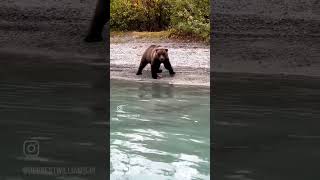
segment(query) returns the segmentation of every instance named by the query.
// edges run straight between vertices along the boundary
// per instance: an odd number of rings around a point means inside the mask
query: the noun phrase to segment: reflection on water
[[[111,134],[110,138],[111,152],[111,179],[206,179],[210,178],[209,170],[210,154],[209,150],[210,144],[209,113],[209,89],[204,88],[186,87],[177,87],[172,85],[153,83],[136,83],[120,81],[111,81]]]

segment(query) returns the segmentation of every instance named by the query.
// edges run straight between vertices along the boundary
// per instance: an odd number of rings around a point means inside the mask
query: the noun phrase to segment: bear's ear
[[[168,49],[166,47],[165,51],[168,52]]]

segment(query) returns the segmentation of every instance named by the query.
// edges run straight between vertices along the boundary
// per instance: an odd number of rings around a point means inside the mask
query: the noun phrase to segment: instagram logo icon
[[[30,157],[37,157],[39,154],[39,141],[35,140],[26,140],[25,142],[24,140],[23,148],[23,152],[25,156]]]

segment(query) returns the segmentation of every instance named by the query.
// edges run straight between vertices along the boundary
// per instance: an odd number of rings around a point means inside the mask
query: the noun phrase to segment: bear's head
[[[168,56],[168,49],[160,47],[161,48],[156,48],[156,54],[157,60],[158,58],[160,62],[164,62],[164,61],[169,59]]]

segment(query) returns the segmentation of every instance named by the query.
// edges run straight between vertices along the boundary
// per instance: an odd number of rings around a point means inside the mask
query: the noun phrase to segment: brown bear
[[[148,48],[147,48],[142,57],[141,60],[139,68],[136,74],[137,75],[141,75],[142,73],[143,68],[148,64],[150,63],[151,65],[151,70],[152,78],[157,79],[158,77],[157,73],[161,73],[162,71],[160,68],[161,63],[163,63],[165,68],[168,70],[171,76],[175,74],[170,63],[168,55],[168,49],[165,48],[158,45],[152,45]]]

